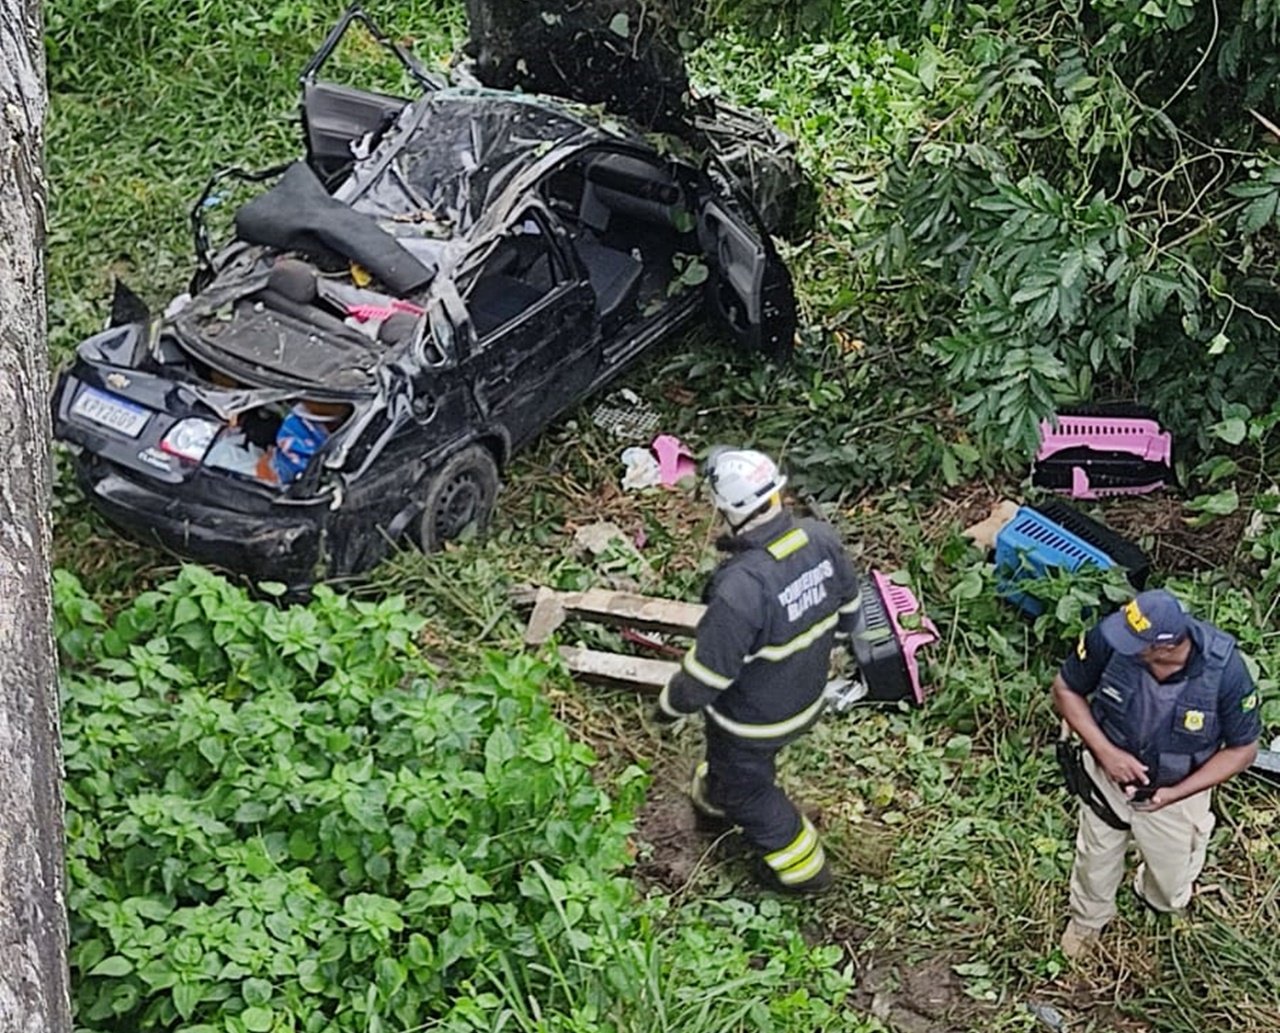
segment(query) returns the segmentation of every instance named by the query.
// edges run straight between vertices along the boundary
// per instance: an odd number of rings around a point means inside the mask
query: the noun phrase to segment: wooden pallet
[[[539,586],[535,589],[517,589],[514,595],[516,603],[532,604],[532,611],[524,636],[525,645],[542,646],[568,619],[579,619],[624,629],[653,632],[692,638],[706,606],[622,591],[591,589],[581,592],[563,592]],[[583,682],[631,689],[643,693],[657,695],[681,666],[678,662],[640,657],[575,646],[559,646],[559,653],[572,673]],[[828,683],[828,691],[838,693],[850,684],[849,678],[839,677]]]
[[[524,636],[525,644],[533,646],[542,645],[569,619],[579,619],[615,627],[691,637],[705,610],[705,606],[645,595],[595,588],[580,592],[564,592],[540,586],[533,596],[533,608]],[[673,661],[632,656],[574,646],[560,646],[559,651],[569,669],[584,682],[627,688],[650,694],[658,694],[680,666]]]

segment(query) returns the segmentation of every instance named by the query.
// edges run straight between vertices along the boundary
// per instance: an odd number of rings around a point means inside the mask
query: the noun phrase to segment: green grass
[[[1074,820],[1053,772],[1047,684],[1066,642],[1065,628],[1033,627],[991,601],[974,557],[955,541],[965,502],[1020,490],[1013,482],[954,491],[955,506],[937,503],[943,480],[958,483],[977,469],[967,439],[926,360],[897,335],[892,294],[872,294],[858,229],[875,201],[875,173],[928,125],[926,101],[909,75],[921,56],[901,42],[845,38],[817,43],[766,41],[726,33],[695,57],[703,83],[767,110],[799,138],[801,157],[820,182],[823,205],[814,237],[790,248],[808,328],[802,359],[786,374],[743,361],[698,337],[651,360],[627,381],[664,412],[665,427],[700,448],[718,440],[750,440],[782,454],[802,490],[822,498],[863,562],[909,571],[944,639],[931,653],[930,681],[944,687],[922,712],[862,712],[828,720],[785,758],[784,775],[802,798],[822,806],[843,886],[821,905],[779,907],[769,920],[846,950],[859,967],[883,961],[903,977],[933,962],[954,982],[952,1005],[981,1008],[949,1029],[1032,1029],[1024,1000],[1048,1001],[1073,1019],[1072,1030],[1270,1031],[1278,1028],[1280,869],[1272,835],[1280,810],[1275,792],[1242,780],[1223,791],[1204,895],[1191,922],[1177,925],[1140,912],[1128,898],[1098,966],[1072,973],[1055,949],[1065,907]],[[47,5],[52,113],[49,127],[51,344],[56,361],[102,321],[113,275],[122,275],[155,304],[182,288],[191,269],[186,212],[209,174],[227,163],[261,167],[298,152],[295,74],[338,10],[301,0],[260,6],[225,0],[189,5],[58,1]],[[599,518],[646,535],[642,588],[694,599],[714,558],[707,512],[695,501],[664,493],[625,496],[616,490],[622,446],[589,426],[587,407],[548,433],[512,467],[492,538],[428,557],[405,553],[349,588],[365,595],[404,591],[427,620],[422,644],[445,669],[480,646],[518,651],[523,618],[507,592],[521,581],[579,588],[611,573],[571,549],[574,529]],[[99,601],[113,609],[171,570],[170,559],[124,542],[102,526],[63,477],[56,511],[60,562],[83,573]],[[625,695],[584,690],[555,704],[602,756],[601,779],[639,757],[675,773],[697,750],[696,729],[667,744],[643,728],[643,704]],[[1269,676],[1280,670],[1274,621],[1250,590],[1247,561],[1231,583],[1207,575],[1181,586],[1243,637]],[[373,8],[380,21],[432,64],[456,49],[464,32],[458,5],[419,1]],[[715,855],[682,900],[718,899],[692,913],[673,903],[662,933],[681,950],[696,952],[696,923],[747,894],[740,865]],[[653,972],[654,995],[697,1019],[667,972]],[[509,1001],[517,1028],[537,1028],[519,998]],[[346,57],[349,72],[369,57],[358,45]],[[870,992],[851,998],[851,1008],[870,1013]]]
[[[291,0],[270,6],[211,0],[189,4],[103,2],[94,4],[57,0],[45,8],[51,111],[48,133],[48,163],[51,188],[48,265],[52,346],[56,357],[100,324],[113,277],[122,276],[150,302],[162,304],[184,287],[193,266],[187,214],[210,174],[229,165],[261,169],[302,152],[296,116],[299,72],[339,13],[339,6]],[[418,54],[429,66],[447,58],[463,38],[459,7],[449,3],[417,0],[409,3],[368,5],[372,14],[401,38],[415,41]],[[351,31],[335,64],[338,76],[356,62],[383,76],[391,69],[357,28]]]

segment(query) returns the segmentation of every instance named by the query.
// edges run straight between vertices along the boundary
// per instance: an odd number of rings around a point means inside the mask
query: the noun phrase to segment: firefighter
[[[689,795],[703,820],[739,826],[760,856],[757,875],[769,888],[788,893],[817,893],[829,887],[833,878],[816,830],[775,782],[775,760],[780,749],[803,734],[821,715],[833,638],[852,629],[860,601],[858,580],[837,536],[825,523],[794,519],[780,499],[786,480],[773,461],[758,451],[721,448],[713,450],[703,469],[712,499],[730,532],[716,544],[727,556],[713,573],[703,596],[708,606],[680,668],[660,694],[655,717],[667,723],[701,710],[705,715],[706,753],[695,774]]]
[[[1134,841],[1141,856],[1132,887],[1141,901],[1159,912],[1178,912],[1187,906],[1202,866],[1214,819],[1210,806],[1211,789],[1249,767],[1256,756],[1261,727],[1258,695],[1231,635],[1190,616],[1170,592],[1145,591],[1083,635],[1075,651],[1063,665],[1051,686],[1055,707],[1084,743],[1083,766],[1093,804],[1081,806],[1069,901],[1070,919],[1060,943],[1065,955],[1075,960],[1091,951],[1103,926],[1116,914],[1115,895],[1124,875],[1126,848]]]

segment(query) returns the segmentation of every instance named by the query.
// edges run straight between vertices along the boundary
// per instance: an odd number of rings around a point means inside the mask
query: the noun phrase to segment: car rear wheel
[[[429,552],[439,549],[445,542],[455,539],[472,530],[476,533],[482,532],[487,526],[491,517],[499,483],[498,469],[493,457],[488,450],[480,446],[471,446],[456,454],[427,479],[423,495],[418,538],[423,550]]]

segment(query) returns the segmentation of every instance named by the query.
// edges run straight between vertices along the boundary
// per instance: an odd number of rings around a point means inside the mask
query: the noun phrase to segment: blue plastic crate
[[[1020,507],[1014,517],[997,534],[995,542],[995,559],[998,572],[997,591],[1000,596],[1033,616],[1043,613],[1044,605],[1038,600],[1016,590],[1018,580],[1043,576],[1049,567],[1074,571],[1089,563],[1104,570],[1115,565],[1113,559],[1105,552],[1029,507]]]

